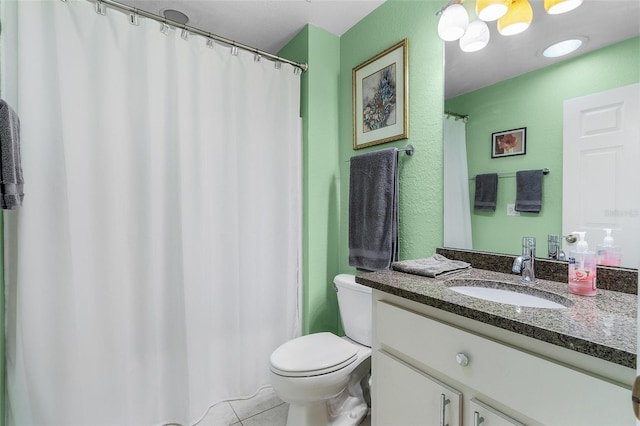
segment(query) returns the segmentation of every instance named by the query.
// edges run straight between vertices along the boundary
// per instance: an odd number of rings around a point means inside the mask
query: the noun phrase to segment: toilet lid
[[[330,333],[317,333],[300,337],[287,342],[274,351],[271,356],[271,369],[278,374],[291,377],[304,376],[312,376],[329,373],[338,370],[355,361],[357,357],[358,347],[351,343]]]

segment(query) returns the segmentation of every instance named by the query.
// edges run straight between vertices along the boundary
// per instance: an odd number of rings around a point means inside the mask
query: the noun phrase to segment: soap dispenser
[[[620,249],[614,246],[614,240],[611,234],[612,229],[608,228],[603,228],[606,234],[602,244],[597,246],[597,251],[598,263],[602,265],[613,266],[621,266],[621,253]]]
[[[575,251],[571,251],[569,256],[568,275],[568,290],[572,293],[581,295],[592,296],[596,295],[596,270],[597,258],[594,252],[588,250],[588,243],[584,240],[586,232],[573,232],[579,239]]]

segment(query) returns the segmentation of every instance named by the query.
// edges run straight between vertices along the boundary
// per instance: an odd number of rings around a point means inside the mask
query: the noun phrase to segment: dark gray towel
[[[475,177],[475,194],[474,209],[482,211],[495,211],[496,209],[497,196],[498,176],[495,172],[488,174],[480,174]]]
[[[469,263],[457,260],[451,260],[439,254],[434,254],[432,257],[420,259],[395,262],[392,265],[392,269],[402,272],[416,275],[420,275],[434,278],[438,276],[443,276],[451,273],[470,268],[470,264]]]
[[[370,271],[389,269],[392,262],[398,259],[398,151],[395,147],[352,157],[350,167],[349,220],[349,264],[361,270]]]
[[[1,175],[0,188],[0,208],[5,209],[14,209],[20,207],[24,196],[23,191],[23,177],[21,165],[20,146],[20,121],[18,116],[15,112],[5,101],[0,99],[0,171]]]
[[[520,171],[516,172],[517,189],[516,197],[515,210],[521,212],[529,212],[538,213],[541,211],[542,197],[542,190],[543,170],[538,170]]]

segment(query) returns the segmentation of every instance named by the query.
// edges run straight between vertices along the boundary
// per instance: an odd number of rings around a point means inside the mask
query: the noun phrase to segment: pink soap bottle
[[[584,240],[585,232],[572,232],[578,236],[579,240],[575,251],[571,251],[569,256],[568,273],[568,289],[571,293],[588,296],[592,296],[596,295],[596,270],[597,258],[595,253],[588,250],[588,243]]]

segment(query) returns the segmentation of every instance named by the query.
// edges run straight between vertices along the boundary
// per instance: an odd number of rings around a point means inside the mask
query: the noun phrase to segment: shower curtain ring
[[[139,22],[137,10],[134,10],[129,16],[129,23],[135,26],[139,26],[140,25]]]
[[[106,15],[106,6],[103,2],[99,1],[98,0],[95,4],[95,12],[101,15]]]

